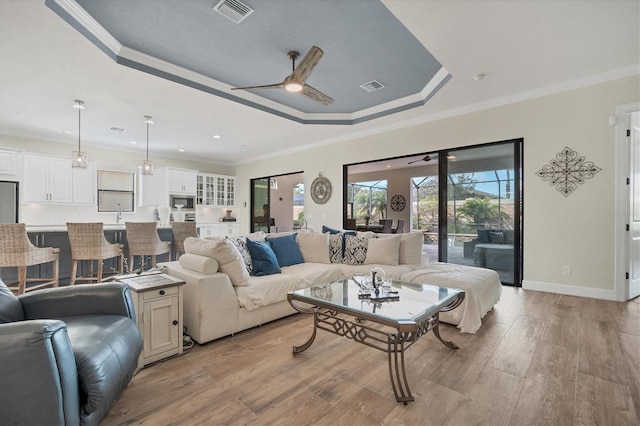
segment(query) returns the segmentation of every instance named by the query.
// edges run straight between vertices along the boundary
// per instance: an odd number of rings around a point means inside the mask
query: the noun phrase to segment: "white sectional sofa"
[[[177,261],[162,263],[168,274],[185,280],[183,310],[187,332],[201,344],[296,313],[286,300],[288,291],[310,287],[355,274],[367,274],[374,267],[381,267],[387,275],[399,280],[461,288],[467,293],[463,304],[453,311],[441,314],[441,320],[457,325],[462,332],[475,333],[481,324],[481,319],[500,298],[502,287],[495,271],[465,266],[442,264],[422,264],[423,233],[413,233],[394,235],[377,235],[370,233],[359,233],[355,235],[336,234],[332,235],[306,231],[294,235],[290,233],[266,234],[259,232],[248,236],[252,249],[258,244],[272,246],[279,255],[278,264],[283,258],[285,265],[292,262],[287,251],[283,254],[282,246],[277,250],[281,242],[303,257],[288,266],[279,266],[279,272],[258,276],[248,273],[260,274],[243,245],[249,244],[244,237],[237,239],[210,237],[204,239],[192,238],[185,240],[185,254]],[[291,238],[297,246],[292,248]]]

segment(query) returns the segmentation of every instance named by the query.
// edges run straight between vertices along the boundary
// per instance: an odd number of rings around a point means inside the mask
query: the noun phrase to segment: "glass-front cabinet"
[[[197,205],[203,206],[224,207],[235,207],[235,177],[231,176],[216,175],[210,174],[198,174],[197,179],[196,197]]]
[[[197,177],[196,195],[196,199],[197,205],[204,206],[211,206],[215,205],[216,198],[215,197],[215,176],[207,174],[198,174]]]

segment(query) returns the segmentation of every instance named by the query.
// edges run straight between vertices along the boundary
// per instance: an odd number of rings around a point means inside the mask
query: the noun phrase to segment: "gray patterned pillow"
[[[344,235],[344,256],[343,263],[351,265],[357,265],[364,264],[366,259],[369,235],[356,236],[352,235]]]
[[[237,248],[240,253],[242,257],[243,262],[249,274],[253,276],[253,268],[252,259],[248,249],[245,237],[241,237],[233,238],[227,237],[233,245]]]
[[[342,263],[343,257],[343,238],[342,234],[339,233],[335,234],[329,234],[329,257],[331,263]]]

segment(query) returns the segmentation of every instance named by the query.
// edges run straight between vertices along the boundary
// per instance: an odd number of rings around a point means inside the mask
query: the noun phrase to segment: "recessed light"
[[[484,79],[486,76],[487,75],[483,73],[479,73],[475,75],[474,74],[473,78],[475,81],[479,81]]]
[[[183,149],[178,149],[179,152],[185,152],[185,150]]]
[[[386,168],[391,168],[391,165],[386,165]]]
[[[131,144],[137,144],[137,142],[135,141],[130,141]]]
[[[68,134],[73,134],[73,131],[69,130],[63,130],[63,133]]]
[[[221,139],[221,136],[216,134],[216,135],[213,136],[214,139]]]

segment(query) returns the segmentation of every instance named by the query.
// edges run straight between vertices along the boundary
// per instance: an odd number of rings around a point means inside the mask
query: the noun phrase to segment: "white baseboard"
[[[587,287],[554,283],[536,281],[526,280],[522,280],[522,288],[526,290],[532,290],[567,295],[592,298],[606,300],[617,301],[615,289],[602,289]]]

